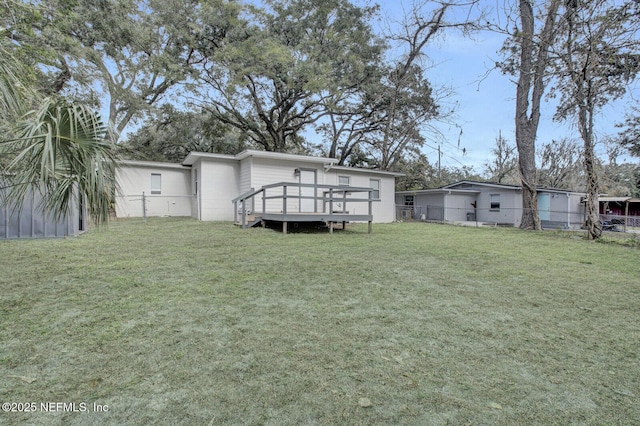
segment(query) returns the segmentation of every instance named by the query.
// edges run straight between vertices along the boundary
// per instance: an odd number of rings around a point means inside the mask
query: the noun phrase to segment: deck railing
[[[247,204],[252,203],[254,210],[249,213],[254,216],[258,216],[262,214],[281,215],[284,222],[292,213],[301,215],[326,213],[328,218],[339,213],[342,219],[352,216],[366,219],[371,226],[372,216],[372,197],[373,189],[364,187],[351,187],[323,184],[310,184],[294,182],[280,182],[266,185],[259,189],[251,189],[233,200],[234,208],[234,219],[237,224],[237,213],[242,212],[242,228],[246,227]],[[367,212],[355,215],[355,204],[361,204],[367,202]],[[261,193],[261,211],[256,211],[257,207],[254,198]],[[354,194],[367,194],[363,196],[354,196]]]

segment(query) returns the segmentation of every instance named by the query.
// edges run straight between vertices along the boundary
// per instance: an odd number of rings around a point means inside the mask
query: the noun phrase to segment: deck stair
[[[263,217],[250,214],[246,214],[248,215],[245,215],[245,227],[253,227],[257,225],[262,223],[262,218]],[[241,219],[234,221],[234,224],[238,226],[242,226],[243,224]]]

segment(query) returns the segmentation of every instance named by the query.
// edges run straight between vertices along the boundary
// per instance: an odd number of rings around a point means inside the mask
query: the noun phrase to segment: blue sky
[[[515,87],[510,76],[502,75],[497,69],[487,73],[500,58],[498,52],[504,40],[502,35],[486,32],[475,34],[471,40],[457,33],[449,32],[443,34],[436,42],[428,46],[425,52],[432,66],[426,73],[427,79],[435,86],[450,86],[455,92],[443,102],[447,106],[456,106],[456,113],[451,119],[454,124],[440,123],[436,125],[443,137],[437,138],[428,134],[429,143],[423,150],[433,164],[437,159],[437,145],[441,144],[443,165],[457,167],[464,165],[473,166],[477,172],[481,172],[483,163],[491,157],[491,150],[499,133],[515,145],[514,115],[515,107]],[[558,123],[551,120],[555,107],[545,103],[538,133],[538,145],[565,137],[578,139],[577,132],[570,123]],[[625,108],[630,104],[628,98],[609,107],[597,118],[598,138],[617,133],[613,123],[623,121]],[[401,20],[404,8],[409,9],[411,5],[409,1],[379,0],[382,18],[381,24]],[[640,88],[636,85],[631,95],[640,96]],[[597,147],[596,152],[604,153],[604,147]],[[358,4],[368,3],[364,0]],[[467,151],[463,155],[462,148]]]

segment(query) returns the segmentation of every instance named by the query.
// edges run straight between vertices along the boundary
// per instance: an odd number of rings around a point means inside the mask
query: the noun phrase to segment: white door
[[[549,221],[550,219],[550,194],[538,194],[538,211],[540,220]]]
[[[315,197],[313,198],[300,198],[300,212],[316,212],[316,188],[312,187],[300,187],[300,197]],[[299,182],[302,184],[316,184],[316,170],[309,170],[301,169],[299,176]]]

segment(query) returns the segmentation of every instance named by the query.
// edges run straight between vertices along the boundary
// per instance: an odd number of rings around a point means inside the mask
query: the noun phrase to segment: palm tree
[[[82,200],[96,224],[106,222],[115,191],[115,149],[106,140],[106,129],[98,115],[86,106],[74,104],[59,97],[42,97],[18,76],[29,75],[21,69],[22,65],[13,58],[3,40],[0,44],[0,132],[0,174],[6,184],[7,194],[6,200],[14,209],[19,209],[29,189],[38,188],[42,193],[41,209],[59,220],[68,213],[74,201]],[[35,108],[27,108],[37,104]]]

